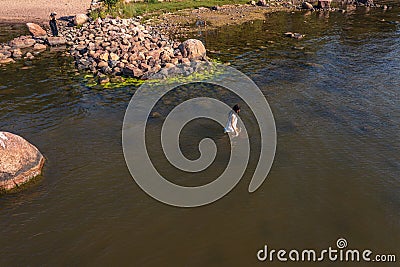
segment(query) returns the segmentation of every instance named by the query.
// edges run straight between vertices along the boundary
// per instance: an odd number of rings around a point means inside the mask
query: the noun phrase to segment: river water
[[[21,191],[0,196],[0,265],[112,265],[121,264],[139,266],[247,266],[257,264],[256,252],[266,244],[273,249],[311,248],[320,249],[335,247],[337,238],[346,238],[349,248],[370,249],[375,253],[400,255],[399,243],[400,235],[400,43],[399,8],[387,11],[359,9],[348,13],[280,13],[268,15],[265,20],[222,28],[216,31],[195,33],[195,37],[202,39],[211,51],[210,56],[229,63],[251,77],[260,88],[269,102],[277,123],[278,143],[275,161],[266,181],[255,193],[249,194],[247,188],[258,158],[257,151],[260,141],[257,134],[257,126],[249,109],[244,105],[241,115],[251,136],[252,153],[248,170],[236,188],[222,199],[210,205],[192,209],[176,208],[160,203],[146,195],[132,180],[122,154],[121,131],[125,109],[136,88],[132,86],[110,89],[86,86],[86,80],[75,72],[71,59],[63,57],[56,51],[44,53],[27,66],[19,63],[0,69],[0,129],[20,134],[38,147],[47,159],[43,175]],[[173,170],[161,153],[157,139],[163,118],[150,119],[149,137],[155,140],[148,143],[158,167],[178,183],[190,185],[205,184],[219,175],[229,154],[221,140],[215,165],[203,173],[192,176]],[[221,89],[209,88],[184,88],[167,96],[155,108],[164,117],[171,108],[187,98],[199,95],[217,97],[230,105],[239,100]],[[184,129],[181,146],[188,157],[198,157],[197,144],[204,137],[221,136],[219,126],[206,120],[197,120]],[[295,40],[281,36],[288,31],[306,34],[303,40]],[[3,24],[1,39],[6,38]],[[298,263],[300,267],[309,263]],[[13,36],[13,29],[7,28]]]

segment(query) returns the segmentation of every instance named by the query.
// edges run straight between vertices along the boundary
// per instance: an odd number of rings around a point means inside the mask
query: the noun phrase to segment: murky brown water
[[[252,154],[249,169],[237,187],[223,199],[205,207],[190,209],[175,208],[162,204],[147,196],[131,179],[122,154],[121,131],[124,111],[135,88],[104,89],[86,87],[81,76],[76,76],[70,59],[55,56],[57,52],[45,54],[33,60],[31,68],[22,70],[19,63],[0,70],[0,129],[18,133],[39,147],[47,159],[43,177],[21,192],[0,196],[0,265],[114,265],[119,264],[141,266],[247,266],[257,264],[256,253],[265,243],[274,248],[324,248],[334,245],[338,237],[345,237],[352,248],[368,248],[377,253],[400,254],[400,158],[399,154],[400,92],[400,28],[394,21],[400,20],[398,8],[387,12],[372,10],[366,14],[363,9],[347,14],[332,13],[323,15],[298,13],[290,14],[283,13],[271,15],[262,21],[224,28],[216,32],[201,33],[208,49],[218,52],[211,57],[219,57],[250,76],[263,91],[274,113],[278,132],[277,153],[273,167],[266,181],[258,191],[249,195],[247,189],[257,158],[258,139],[255,121],[249,110],[244,107],[242,116],[252,136],[251,143],[256,152]],[[171,168],[159,152],[159,141],[148,143],[159,166],[172,180],[186,184],[202,184],[215,178],[223,168],[228,155],[225,149],[219,149],[219,157],[212,169],[193,177],[185,176]],[[181,147],[190,158],[199,154],[195,145],[204,137],[214,136],[222,148],[226,145],[216,124],[201,119],[185,128]],[[171,107],[192,96],[215,96],[230,104],[237,101],[234,96],[216,88],[191,88],[171,93],[156,109],[165,115]],[[156,140],[163,119],[151,119],[148,136]],[[294,40],[281,36],[286,30],[306,34],[304,40]],[[309,263],[298,263],[300,267]]]

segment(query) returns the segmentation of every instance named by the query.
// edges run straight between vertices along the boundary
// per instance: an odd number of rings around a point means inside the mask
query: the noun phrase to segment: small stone
[[[99,80],[99,83],[103,85],[110,82],[110,79],[106,76],[100,76],[98,80]]]
[[[105,61],[101,61],[96,65],[100,68],[109,66],[107,65],[109,64]]]
[[[174,64],[170,63],[165,63],[165,67],[164,65],[165,68],[170,68],[176,66]]]
[[[107,61],[109,60],[109,53],[107,52],[103,53],[99,56],[99,58],[100,60]]]
[[[191,62],[190,61],[188,58],[182,58],[181,61],[181,63],[186,65],[190,65]]]
[[[50,46],[55,46],[64,45],[66,44],[66,40],[65,37],[48,37],[47,40]]]
[[[143,75],[143,71],[136,67],[128,65],[129,66],[126,66],[123,70],[123,74],[127,76],[138,78],[139,78]]]
[[[265,0],[259,0],[257,3],[258,6],[267,6],[267,1]]]
[[[317,7],[321,9],[329,9],[331,4],[331,0],[319,0],[318,3]]]
[[[33,53],[27,52],[25,56],[25,57],[29,59],[33,59],[35,57],[31,54]]]
[[[302,5],[302,9],[311,10],[313,9],[313,5],[307,2],[303,2]]]
[[[18,48],[16,49],[14,49],[12,53],[12,56],[15,58],[20,58],[22,55],[22,51]]]
[[[11,58],[6,58],[4,59],[0,59],[0,64],[5,64],[14,63],[15,61]]]
[[[117,61],[121,58],[116,54],[114,53],[110,53],[109,55],[109,59],[113,61]]]
[[[283,36],[290,37],[292,38],[294,35],[295,34],[291,32],[287,32],[283,34],[285,35]]]
[[[42,44],[36,43],[33,48],[33,49],[37,51],[38,50],[44,50],[48,47],[46,45]]]

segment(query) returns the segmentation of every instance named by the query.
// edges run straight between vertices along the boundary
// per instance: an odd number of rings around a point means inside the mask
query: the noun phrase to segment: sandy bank
[[[74,15],[78,13],[85,13],[90,6],[91,0],[56,0],[58,1],[50,0],[28,0],[24,1],[8,0],[0,0],[0,22],[32,22],[47,23],[50,13],[54,11],[58,12],[58,17]]]

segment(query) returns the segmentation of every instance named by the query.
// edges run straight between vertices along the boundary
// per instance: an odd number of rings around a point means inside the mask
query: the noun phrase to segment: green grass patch
[[[176,12],[176,11],[191,8],[219,6],[227,4],[244,4],[248,2],[248,0],[188,0],[168,2],[159,2],[156,0],[147,0],[146,2],[142,2],[125,4],[120,2],[112,8],[108,10],[96,10],[91,12],[91,18],[96,19],[99,17],[103,18],[109,15],[114,17],[118,16],[122,18],[129,18],[141,15],[153,14],[154,15],[170,12]]]

